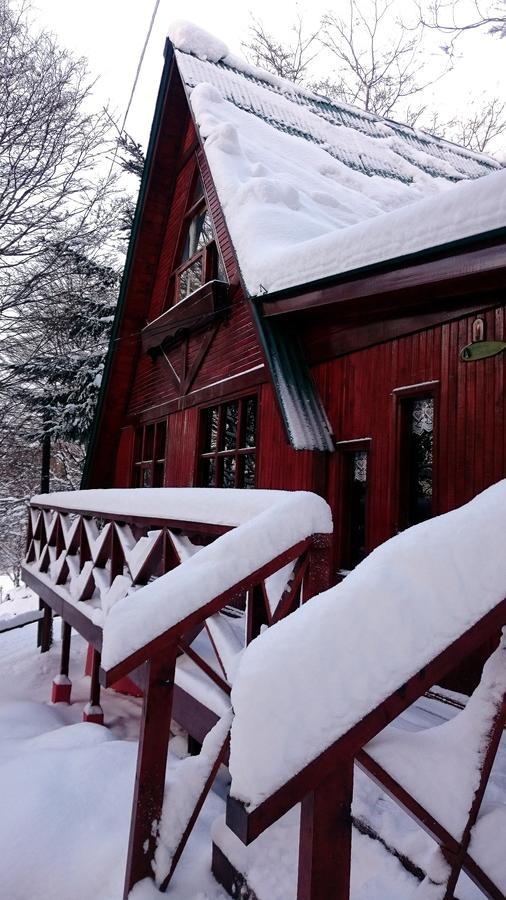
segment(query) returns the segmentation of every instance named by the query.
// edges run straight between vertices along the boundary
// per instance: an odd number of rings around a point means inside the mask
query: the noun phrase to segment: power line
[[[121,126],[119,130],[119,136],[118,141],[122,137],[135,92],[137,87],[138,82],[148,43],[151,35],[158,10],[160,4],[160,0],[155,0],[155,2],[148,29],[138,63],[131,91]],[[115,163],[118,150],[118,143],[117,141],[107,180],[108,181]]]

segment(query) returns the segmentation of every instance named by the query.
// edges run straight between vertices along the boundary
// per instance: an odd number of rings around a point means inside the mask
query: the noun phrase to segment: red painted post
[[[90,691],[90,701],[85,707],[83,713],[83,721],[103,725],[104,721],[103,711],[100,702],[100,684],[99,677],[101,657],[100,653],[95,649],[93,649],[92,660],[92,667]]]
[[[168,650],[148,661],[138,752],[124,893],[125,900],[136,883],[144,878],[153,878],[152,861],[156,847],[156,827],[162,812],[174,685],[177,645],[172,645]]]
[[[71,626],[62,620],[62,642],[60,672],[59,676],[56,676],[52,684],[52,694],[51,699],[52,703],[62,702],[66,703],[70,703],[72,683],[69,677],[70,646],[71,640]]]
[[[261,633],[262,626],[267,624],[267,614],[264,593],[261,585],[256,585],[247,592],[246,639],[246,643],[248,644]]]
[[[318,534],[313,537],[309,550],[309,563],[308,570],[304,578],[302,594],[302,602],[305,602],[314,596],[328,589],[331,584],[331,536],[324,534]]]
[[[351,836],[352,832],[351,807],[353,784],[353,760],[345,762],[302,801],[301,811],[297,900],[350,900],[351,851]]]

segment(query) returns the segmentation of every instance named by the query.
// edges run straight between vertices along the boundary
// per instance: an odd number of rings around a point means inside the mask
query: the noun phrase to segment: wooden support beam
[[[247,604],[246,645],[259,635],[263,626],[268,624],[268,616],[264,591],[261,584],[256,584],[248,591],[247,598]]]
[[[302,800],[301,809],[297,900],[349,900],[350,892],[352,819],[351,808],[353,785],[353,760],[347,760],[334,772]]]
[[[144,878],[154,878],[151,864],[156,847],[156,830],[152,825],[159,822],[162,812],[174,685],[177,646],[174,644],[146,663],[147,671],[138,753],[124,893],[125,900],[136,883]]]
[[[308,570],[304,577],[302,595],[302,602],[306,602],[309,599],[328,589],[332,583],[331,572],[331,536],[326,534],[315,534],[312,539],[309,548],[309,565]]]

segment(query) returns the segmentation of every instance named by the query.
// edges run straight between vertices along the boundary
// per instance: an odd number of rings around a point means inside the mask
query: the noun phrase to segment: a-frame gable
[[[94,433],[88,455],[84,483],[88,486],[107,486],[114,483],[114,471],[120,433],[139,423],[161,417],[234,390],[245,390],[265,380],[264,357],[250,309],[243,292],[236,260],[203,150],[192,122],[186,97],[169,47],[167,56],[136,217]],[[218,309],[206,307],[206,297],[194,308],[194,294],[176,306],[173,302],[173,275],[184,240],[183,229],[197,170],[201,177],[218,247],[226,272],[228,287],[218,285]],[[165,339],[152,331],[164,331],[164,315],[177,322]]]

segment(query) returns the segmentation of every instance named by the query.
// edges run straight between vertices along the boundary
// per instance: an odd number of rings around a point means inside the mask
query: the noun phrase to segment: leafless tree
[[[290,28],[290,40],[283,42],[274,37],[259,20],[254,20],[250,33],[250,40],[242,44],[250,58],[270,71],[299,83],[309,84],[315,91],[335,100],[340,100],[386,116],[391,116],[441,76],[448,66],[442,65],[439,73],[425,76],[426,60],[423,45],[423,30],[420,25],[408,30],[393,12],[394,0],[348,0],[342,11],[324,15],[317,30],[308,30],[300,16]],[[315,77],[311,70],[312,64],[321,53],[330,72],[324,79]]]
[[[61,241],[79,247],[100,246],[111,215],[111,185],[104,174],[104,158],[110,144],[108,115],[104,112],[91,112],[92,84],[89,80],[85,60],[73,58],[58,46],[51,34],[34,30],[29,24],[26,3],[0,0],[0,314],[5,315],[29,302],[33,282],[47,271],[51,264],[48,245],[56,249]]]
[[[63,344],[69,329],[58,331],[57,312],[67,325],[71,310],[63,310],[63,288],[72,276],[65,268],[73,258],[89,258],[98,267],[110,256],[111,245],[118,237],[118,216],[125,199],[117,193],[116,174],[110,162],[117,141],[107,110],[97,111],[85,60],[76,59],[58,45],[53,36],[33,26],[26,0],[0,0],[0,569],[19,563],[24,531],[26,499],[40,487],[40,442],[34,439],[34,411],[21,397],[11,364],[28,360],[42,349]],[[67,439],[53,442],[52,488],[77,487],[84,448]],[[42,325],[55,320],[54,329]]]
[[[447,44],[443,45],[443,49],[450,54],[454,51],[455,40],[467,32],[480,30],[502,38],[506,37],[506,0],[495,0],[495,2],[481,2],[481,0],[474,0],[474,8],[471,12],[468,4],[458,0],[431,0],[428,6],[418,4],[419,12],[419,21],[425,27],[436,31],[451,38]]]
[[[326,14],[322,20],[321,42],[328,51],[334,66],[332,77],[334,95],[347,102],[384,116],[391,116],[440,78],[447,67],[440,67],[440,71],[435,74],[427,74],[425,49],[423,45],[423,32],[421,27],[407,29],[403,23],[394,13],[394,0],[348,0],[345,12]],[[329,91],[329,79],[324,84]]]
[[[296,83],[303,83],[307,76],[307,72],[320,50],[320,45],[318,40],[319,30],[313,31],[306,28],[301,16],[297,16],[296,21],[288,28],[288,37],[286,41],[280,42],[270,33],[266,29],[261,21],[252,17],[249,39],[242,44],[243,48],[254,64],[263,68],[272,73]]]
[[[311,31],[299,17],[289,33],[297,40],[284,42],[276,37],[259,20],[254,20],[249,39],[243,46],[250,58],[277,74],[303,84],[332,100],[350,103],[388,117],[393,117],[479,152],[487,151],[506,130],[506,103],[502,98],[483,95],[469,100],[465,114],[445,118],[427,102],[425,89],[443,76],[451,66],[451,60],[447,60],[435,75],[424,77],[428,50],[424,42],[423,21],[419,21],[413,25],[405,24],[395,15],[393,0],[347,0],[346,12],[328,14],[323,17],[319,31]],[[324,79],[315,77],[315,68],[323,69],[323,62],[329,73]]]

